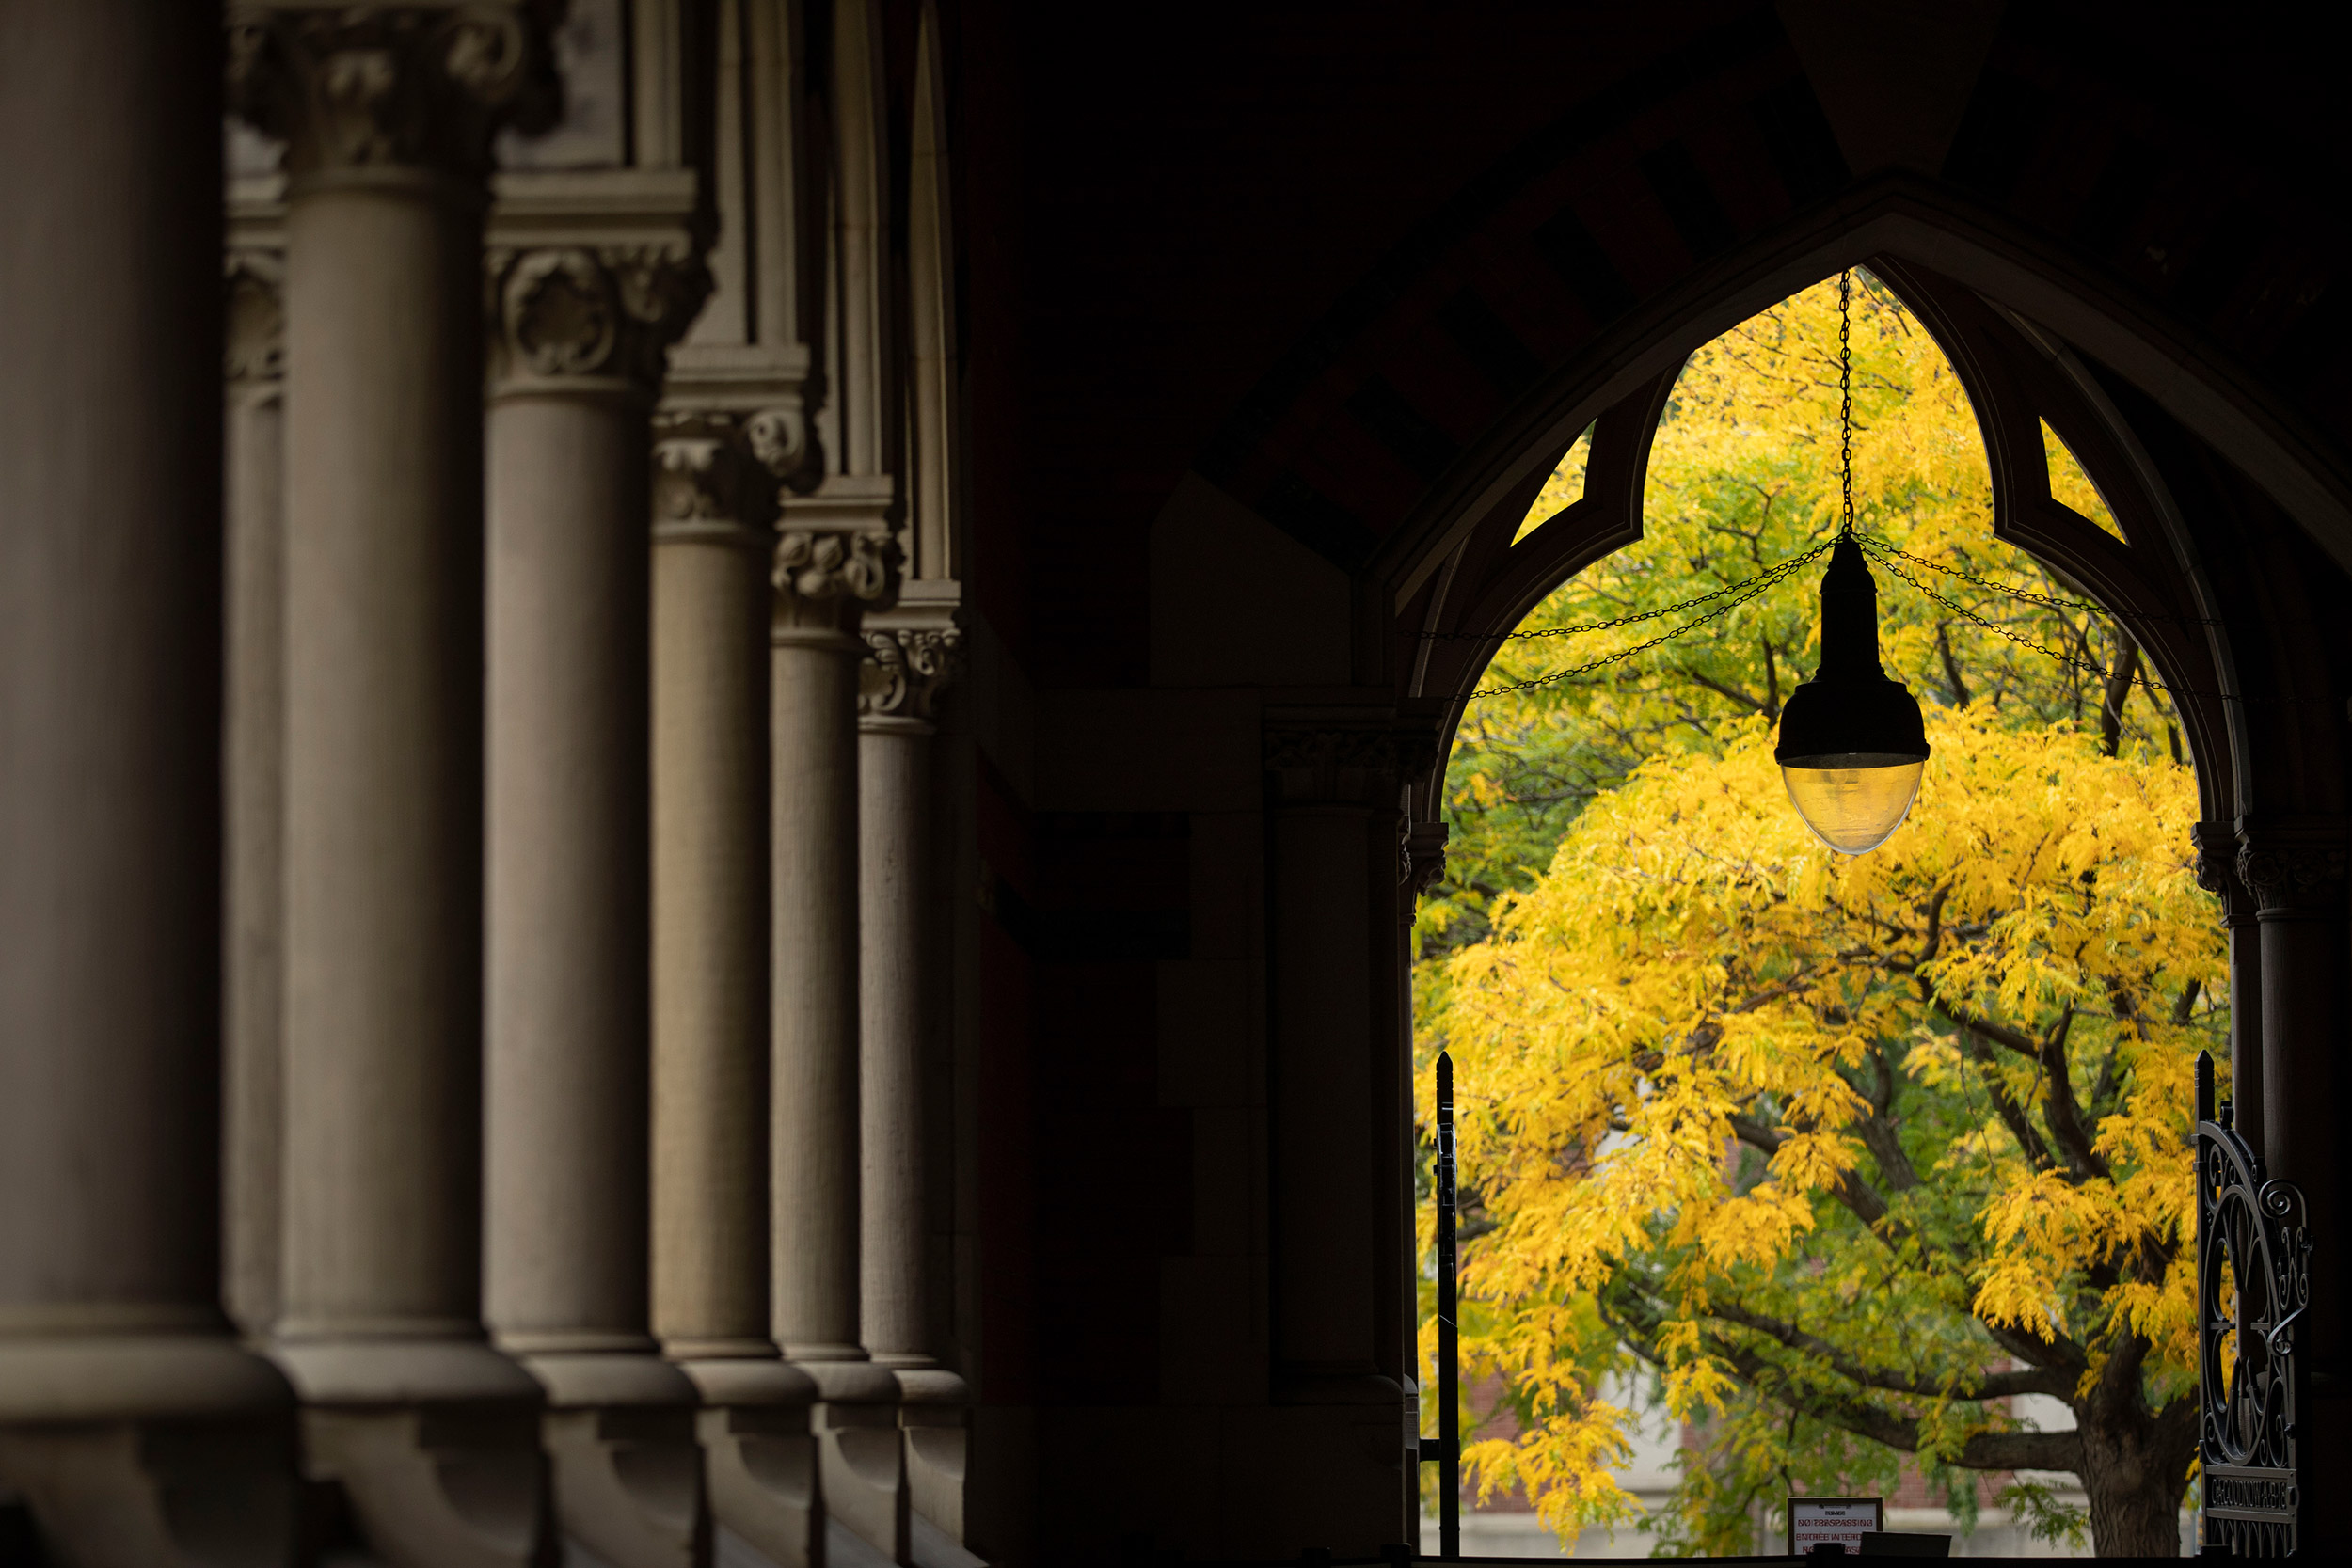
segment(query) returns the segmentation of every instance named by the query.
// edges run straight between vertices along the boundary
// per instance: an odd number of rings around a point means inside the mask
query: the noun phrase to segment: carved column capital
[[[865,614],[896,605],[903,562],[896,532],[897,501],[894,483],[886,477],[858,478],[836,476],[814,494],[781,498],[771,579],[775,590],[771,631],[776,641],[857,637]]]
[[[668,349],[688,327],[710,290],[709,275],[694,246],[681,239],[625,245],[493,248],[485,252],[491,367],[495,382],[617,377],[650,396],[662,380]]]
[[[492,136],[506,124],[532,131],[552,123],[562,101],[548,38],[550,7],[542,0],[468,0],[369,6],[328,6],[242,0],[230,7],[227,24],[227,99],[230,109],[260,130],[287,142],[286,170],[296,179],[394,168],[418,169],[479,180],[489,171]]]
[[[2239,876],[2237,866],[2239,848],[2236,827],[2232,823],[2199,822],[2190,831],[2195,850],[2194,872],[2199,886],[2221,898],[2225,927],[2235,927],[2256,920],[2256,908],[2253,896]]]
[[[895,600],[901,554],[896,539],[886,532],[861,529],[838,530],[783,527],[778,532],[771,578],[775,591],[772,626],[776,636],[856,634],[866,611],[885,609]]]
[[[261,247],[236,247],[224,252],[224,379],[233,387],[278,381],[283,377],[283,252]]]
[[[746,545],[764,546],[775,503],[773,480],[755,458],[740,417],[730,413],[665,411],[655,415],[654,425],[652,488],[654,531],[657,538],[735,534]]]
[[[1406,836],[1406,862],[1405,879],[1414,898],[1423,895],[1444,875],[1450,826],[1442,821],[1412,823]]]
[[[1269,718],[1263,732],[1263,762],[1278,803],[1354,803],[1396,807],[1401,784],[1428,771],[1436,760],[1436,736],[1423,727],[1399,724],[1386,715],[1365,718],[1308,716]]]
[[[2266,822],[2240,822],[2237,831],[2236,876],[2251,896],[2262,922],[2344,920],[2347,917],[2347,825],[2335,818],[2283,818]]]
[[[862,633],[869,653],[861,672],[860,716],[871,720],[896,720],[928,724],[935,719],[937,696],[960,672],[963,639],[961,627],[958,626],[867,628]]]

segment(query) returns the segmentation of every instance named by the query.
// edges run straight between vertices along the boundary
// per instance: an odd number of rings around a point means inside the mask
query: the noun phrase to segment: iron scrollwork
[[[2233,1129],[2228,1104],[2216,1108],[2212,1059],[2201,1052],[2197,1069],[2198,1295],[2201,1400],[2201,1443],[2206,1545],[2237,1556],[2284,1556],[2297,1550],[2299,1513],[2296,1323],[2309,1305],[2311,1236],[2303,1196],[2293,1184],[2268,1179],[2261,1159]]]

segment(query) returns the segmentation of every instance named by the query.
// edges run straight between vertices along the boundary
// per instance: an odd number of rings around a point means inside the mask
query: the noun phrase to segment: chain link
[[[1759,595],[1828,550],[1834,542],[1825,542],[1757,577],[1720,591],[1717,594],[1740,592],[1708,613],[1642,643],[1569,669],[1518,682],[1475,690],[1470,697],[1475,699],[1527,691],[1550,686],[1633,657],[1690,633],[1721,618],[1737,607]]]
[[[1839,330],[1842,515],[1841,538],[1852,538],[1854,531],[1852,438],[1852,410],[1851,382],[1851,357],[1850,342],[1851,273],[1849,269],[1841,271],[1839,282]]]
[[[1622,627],[1695,609],[1724,595],[1737,594],[1756,584],[1778,580],[1793,567],[1815,559],[1830,547],[1832,542],[1824,542],[1752,578],[1740,579],[1682,601],[1656,609],[1628,614],[1613,619],[1560,627],[1505,632],[1424,632],[1418,634],[1422,641],[1500,641],[1572,636]]]
[[[2093,601],[2069,600],[2000,582],[1905,551],[1888,542],[1869,536],[1856,536],[1862,547],[1879,557],[1898,557],[1915,564],[2002,595],[2027,601],[2058,611],[2109,617],[2121,621],[2157,622],[2188,626],[2210,626],[2222,624],[2214,618],[2179,616],[2166,612],[2117,610]]]

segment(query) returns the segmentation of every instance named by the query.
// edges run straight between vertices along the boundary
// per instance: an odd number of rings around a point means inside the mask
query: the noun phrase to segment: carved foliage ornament
[[[2342,919],[2346,915],[2347,852],[2342,829],[2242,829],[2236,862],[2237,876],[2252,895],[2264,920]]]
[[[1265,768],[1276,771],[1325,768],[1358,769],[1377,774],[1409,776],[1428,770],[1437,755],[1434,737],[1419,732],[1367,728],[1272,728],[1263,735],[1263,761]]]
[[[771,577],[776,592],[776,616],[782,625],[839,627],[849,625],[866,609],[885,608],[895,600],[899,562],[898,545],[888,533],[871,530],[787,530],[778,534]]]
[[[710,289],[709,274],[698,256],[682,240],[674,244],[490,251],[485,259],[490,288],[493,372],[502,376],[620,376],[650,388],[662,379],[668,348],[690,324]]]
[[[283,376],[282,254],[275,250],[251,248],[228,251],[224,259],[224,377],[232,384],[278,380]]]
[[[749,528],[763,527],[773,515],[773,485],[747,449],[740,418],[729,413],[658,413],[654,422],[653,507],[656,523],[728,523]]]
[[[292,7],[245,0],[230,8],[227,43],[228,105],[262,133],[286,140],[288,173],[299,176],[402,166],[480,179],[488,172],[492,137],[502,125],[533,132],[555,122],[562,96],[548,42],[549,7],[541,0],[479,0],[469,4]]]
[[[862,714],[928,721],[935,717],[937,694],[952,680],[960,666],[962,640],[961,628],[960,627],[869,629],[863,633],[869,652],[862,675],[859,704]]]

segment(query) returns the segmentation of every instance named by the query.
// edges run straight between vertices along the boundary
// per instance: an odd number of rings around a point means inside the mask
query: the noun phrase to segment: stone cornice
[[[285,167],[293,181],[394,170],[428,172],[477,182],[489,174],[491,139],[503,125],[533,130],[552,123],[562,100],[547,36],[553,8],[539,0],[469,0],[367,6],[281,0],[238,0],[227,17],[227,99],[231,110],[262,133],[286,142]]]
[[[1386,808],[1397,808],[1403,784],[1427,772],[1437,760],[1436,735],[1427,726],[1399,720],[1391,713],[1354,713],[1275,709],[1267,711],[1263,729],[1263,762],[1277,801],[1295,803],[1359,803]]]
[[[2335,818],[2295,817],[2266,820],[2242,818],[2237,828],[2236,876],[2250,895],[2263,923],[2347,919],[2347,836],[2345,821]]]

